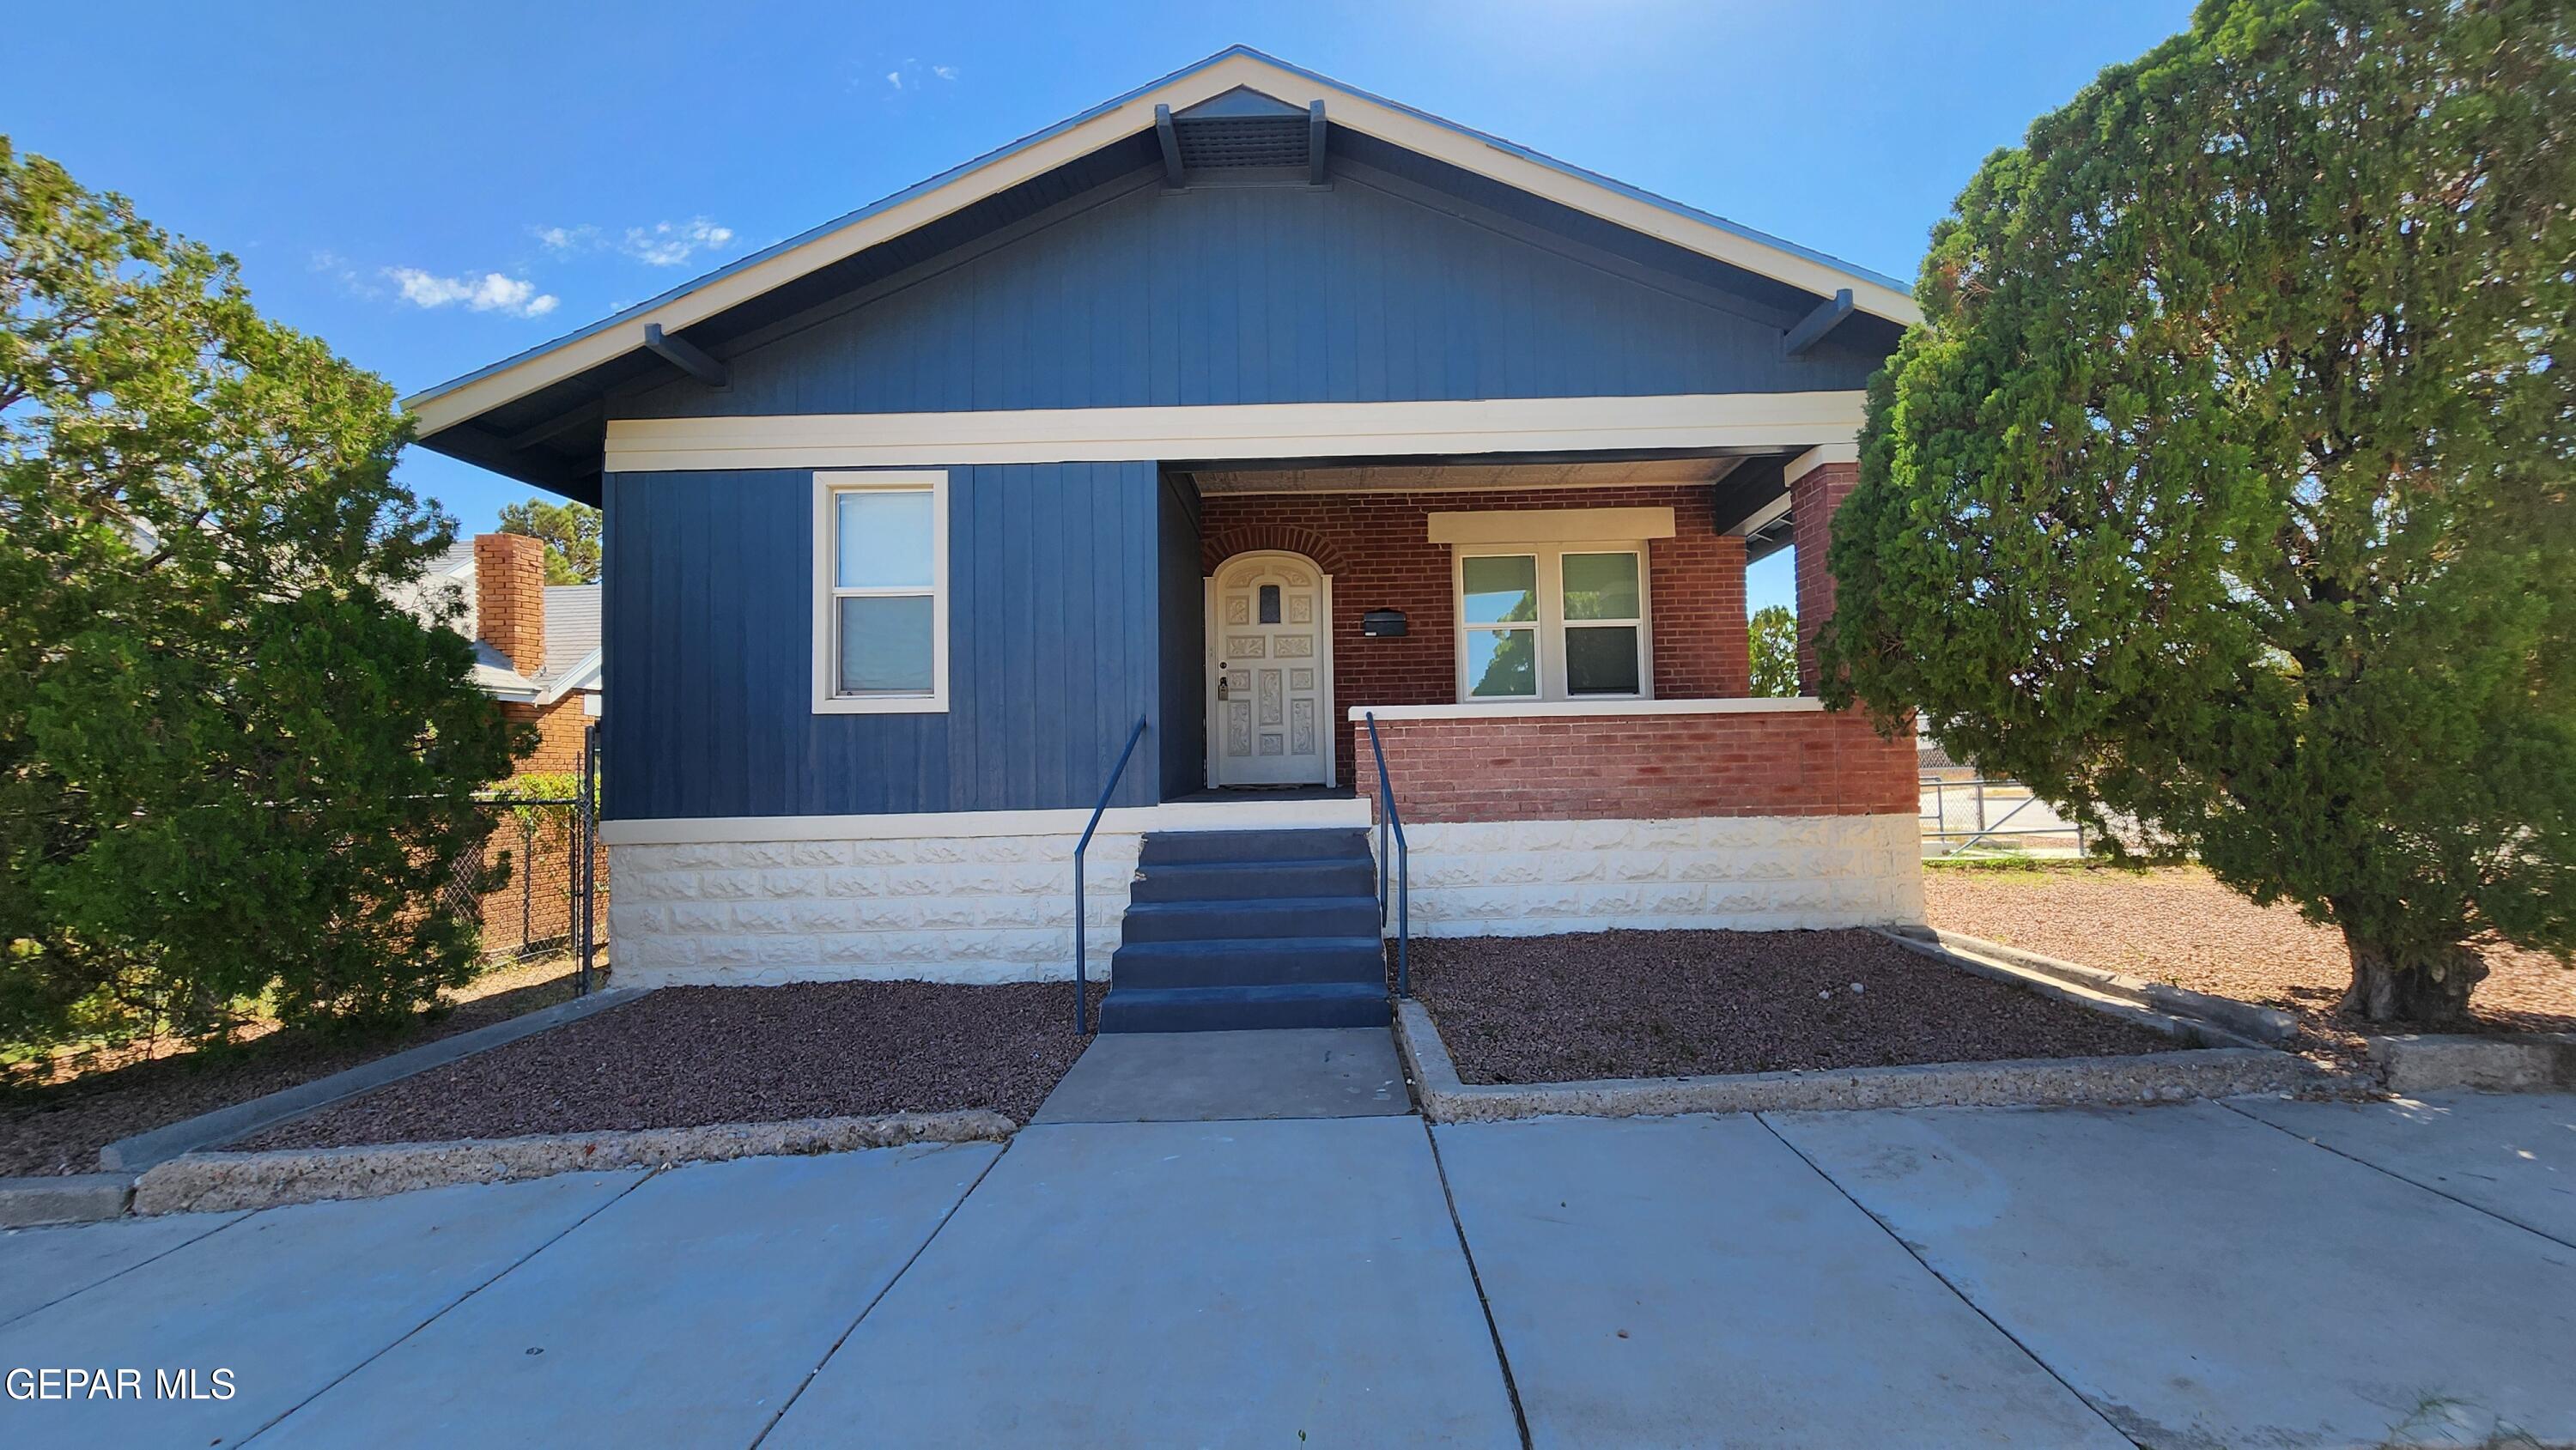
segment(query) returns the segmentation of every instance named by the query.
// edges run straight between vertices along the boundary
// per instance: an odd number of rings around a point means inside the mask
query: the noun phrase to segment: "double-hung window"
[[[815,711],[819,713],[938,712],[947,709],[947,478],[945,472],[852,472],[815,475]]]
[[[1647,698],[1649,675],[1647,613],[1643,544],[1461,545],[1455,562],[1459,629],[1459,691],[1461,700]]]

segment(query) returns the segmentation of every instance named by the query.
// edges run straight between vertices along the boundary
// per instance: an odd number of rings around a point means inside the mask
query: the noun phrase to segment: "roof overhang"
[[[1157,131],[1158,112],[1168,115],[1215,103],[1221,108],[1249,91],[1307,111],[1319,102],[1332,127],[1349,129],[1835,303],[1905,326],[1921,320],[1908,290],[1896,280],[1823,255],[1238,46],[1059,124],[549,343],[405,399],[422,437],[443,452],[554,488],[566,482],[532,474],[518,457],[519,445],[598,419],[598,412],[548,420],[510,437],[473,426],[493,410],[649,348],[648,333],[657,341],[1129,138]]]
[[[601,686],[603,650],[593,648],[563,672],[556,675],[537,691],[534,702],[541,706],[552,704],[574,690],[597,690]]]

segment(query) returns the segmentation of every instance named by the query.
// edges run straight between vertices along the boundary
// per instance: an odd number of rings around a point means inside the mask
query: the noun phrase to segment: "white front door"
[[[1261,552],[1235,556],[1221,565],[1213,581],[1210,639],[1211,714],[1209,728],[1212,786],[1328,784],[1332,781],[1328,581],[1311,560],[1288,552]]]

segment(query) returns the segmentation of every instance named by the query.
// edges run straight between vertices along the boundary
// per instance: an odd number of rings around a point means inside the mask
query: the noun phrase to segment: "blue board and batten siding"
[[[1035,809],[1092,805],[1127,730],[1140,715],[1160,718],[1159,690],[1170,669],[1163,652],[1164,487],[1152,463],[957,467],[950,470],[950,701],[946,713],[819,715],[812,710],[813,474],[792,469],[610,475],[605,482],[605,685],[620,703],[605,712],[605,816],[616,819]],[[1148,805],[1161,797],[1165,753],[1149,742],[1130,764],[1115,803]],[[1194,651],[1199,617],[1194,558],[1188,631]],[[1195,692],[1179,709],[1194,718],[1201,708]]]
[[[1834,339],[1797,358],[1783,354],[1781,333],[1795,318],[1569,244],[1561,249],[1360,181],[1340,177],[1330,188],[1213,186],[1178,192],[1132,184],[1046,225],[730,357],[731,386],[714,392],[683,380],[611,401],[612,417],[655,417],[1681,394],[1861,389],[1883,353]]]
[[[610,397],[617,418],[1857,390],[1884,354],[1857,327],[1796,358],[1784,353],[1778,300],[1733,295],[1358,168],[1326,188],[1210,186],[1170,193],[1143,176],[1099,186],[995,236],[727,345],[728,387],[679,380]],[[1120,463],[951,469],[950,707],[944,714],[816,715],[812,702],[812,476],[804,470],[613,474],[606,478],[606,815],[620,819],[1087,808],[1137,716],[1152,724],[1114,799],[1133,806],[1187,793],[1203,784],[1205,662],[1196,498],[1156,460]]]

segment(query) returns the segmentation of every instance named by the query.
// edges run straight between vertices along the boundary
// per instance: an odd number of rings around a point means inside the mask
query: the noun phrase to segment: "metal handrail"
[[[1074,851],[1074,971],[1077,984],[1076,1015],[1077,1035],[1089,1033],[1087,965],[1085,934],[1084,861],[1087,848],[1128,762],[1147,725],[1146,717],[1140,716],[1133,727]]]
[[[1383,930],[1388,903],[1387,880],[1389,861],[1386,845],[1390,825],[1396,846],[1398,949],[1396,996],[1409,998],[1409,848],[1390,784],[1386,762],[1373,711],[1364,715],[1379,781],[1378,855],[1381,926]]]

